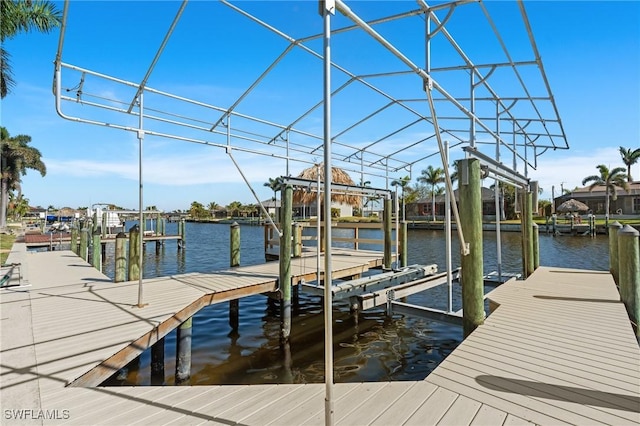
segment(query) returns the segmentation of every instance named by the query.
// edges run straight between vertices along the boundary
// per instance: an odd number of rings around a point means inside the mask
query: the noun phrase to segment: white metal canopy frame
[[[133,132],[139,143],[139,212],[143,221],[143,142],[146,137],[177,142],[186,142],[222,149],[220,157],[230,159],[259,203],[258,198],[242,170],[242,158],[232,155],[261,156],[280,161],[288,178],[292,164],[315,165],[322,154],[326,176],[330,176],[333,165],[360,176],[361,187],[367,178],[385,182],[388,191],[390,180],[412,174],[415,168],[439,156],[446,174],[447,194],[453,192],[449,172],[449,149],[480,160],[489,177],[518,186],[528,186],[528,170],[537,168],[537,159],[548,150],[569,149],[565,133],[523,1],[486,3],[473,0],[445,2],[352,2],[351,7],[341,0],[315,2],[201,2],[163,3],[163,10],[171,7],[175,15],[159,35],[160,45],[150,47],[134,37],[127,40],[143,52],[156,51],[150,63],[127,62],[127,74],[138,73],[139,81],[95,71],[96,65],[64,63],[63,56],[81,52],[90,44],[100,45],[102,57],[118,58],[118,44],[93,41],[99,32],[84,34],[79,43],[69,30],[76,18],[73,5],[66,0],[56,58],[53,88],[57,113],[65,119]],[[199,25],[198,37],[189,38],[189,48],[217,58],[214,64],[201,65],[197,57],[181,57],[181,66],[203,79],[189,82],[229,87],[226,93],[198,91],[199,99],[149,85],[166,86],[166,65],[161,59],[166,49],[174,49]],[[325,297],[326,341],[327,424],[332,424],[331,296]],[[331,229],[326,227],[325,278],[331,283]],[[331,182],[324,183],[326,217],[330,217]],[[451,196],[446,216],[457,215],[455,198]],[[108,8],[129,8],[134,2],[109,3]],[[458,227],[463,254],[467,250],[462,229]],[[138,305],[143,306],[141,272]],[[134,19],[149,20],[142,9]],[[119,23],[109,21],[109,35]],[[131,10],[118,14],[131,20]],[[251,26],[253,37],[242,31]]]

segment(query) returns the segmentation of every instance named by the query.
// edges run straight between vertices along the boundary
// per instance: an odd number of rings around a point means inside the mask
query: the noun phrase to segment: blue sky
[[[617,147],[640,148],[640,2],[533,2],[525,3],[540,55],[567,134],[570,150],[549,151],[538,159],[538,169],[528,171],[531,177],[539,180],[545,191],[543,198],[551,198],[551,186],[570,188],[580,185],[582,178],[596,172],[595,165],[622,166]],[[105,201],[134,209],[138,202],[138,141],[134,133],[64,120],[56,114],[52,92],[53,68],[59,31],[51,34],[24,34],[6,42],[6,49],[10,52],[17,86],[2,102],[2,123],[12,135],[27,134],[33,137],[32,145],[40,149],[49,172],[44,178],[31,170],[23,179],[23,192],[33,206],[79,207]],[[227,108],[287,46],[286,41],[216,2],[191,1],[148,83],[150,87]],[[62,61],[135,83],[142,79],[178,8],[179,2],[122,2],[72,1]],[[143,163],[145,203],[166,210],[187,209],[192,201],[225,205],[233,201],[254,202],[251,193],[223,150],[159,137],[145,137]],[[239,112],[286,125],[321,99],[321,61],[296,48],[238,108]],[[315,2],[238,2],[243,7],[295,38],[320,33],[322,26]],[[334,36],[332,47],[335,61],[359,74],[405,69],[395,58],[360,32],[345,37]],[[262,201],[272,194],[263,184],[268,178],[285,174],[285,160],[234,151],[234,156]],[[336,133],[366,114],[364,106],[375,109],[383,103],[358,87],[351,86],[335,100],[333,124]],[[516,60],[529,51],[518,25],[520,18],[513,2],[486,2]],[[455,38],[470,54],[482,56],[489,49],[483,28],[466,16],[465,5],[455,12],[450,27]],[[390,132],[401,118],[390,110],[365,128],[346,133],[343,140],[360,147]],[[415,2],[351,2],[350,7],[363,18],[370,19],[417,8]],[[412,28],[394,22],[379,30],[411,57],[420,58],[422,48],[411,35]],[[97,111],[86,104],[63,103],[66,113],[134,126],[138,118]],[[130,100],[134,93],[87,77],[85,90],[109,99]],[[220,115],[158,100],[158,104],[175,114],[195,116],[203,120],[214,120]],[[415,75],[396,80],[375,80],[382,87],[410,97]],[[320,110],[311,113],[298,127],[315,134],[323,127]],[[406,153],[415,158],[437,152],[434,139]],[[231,123],[257,133],[274,130],[234,118]],[[79,81],[79,74],[64,70],[62,87],[73,88]],[[451,52],[437,52],[434,40],[433,66],[446,65]],[[413,177],[429,165],[440,166],[439,157],[433,156],[415,165]],[[401,136],[411,138],[427,137],[431,131],[414,126]],[[382,177],[364,176],[375,186],[385,187]],[[307,164],[291,163],[290,174],[297,175]],[[336,16],[335,27],[349,24],[345,17]],[[334,90],[347,79],[335,73]],[[224,134],[205,139],[224,145]],[[309,41],[308,47],[320,51],[320,41]],[[640,165],[635,165],[631,173],[640,180]],[[302,144],[318,144],[313,139],[301,137]],[[491,82],[498,88],[509,83],[496,79]],[[454,83],[446,89],[454,92],[460,88]],[[182,135],[190,137],[196,133],[184,129]],[[463,155],[452,149],[452,159]],[[351,172],[354,181],[360,181],[359,174]],[[150,95],[144,105],[157,101]],[[390,146],[401,143],[390,137]],[[320,161],[320,154],[306,161]]]

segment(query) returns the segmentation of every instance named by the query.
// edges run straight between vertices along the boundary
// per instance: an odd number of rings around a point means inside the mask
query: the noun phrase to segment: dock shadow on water
[[[191,376],[185,385],[304,383],[324,383],[324,323],[322,299],[300,291],[300,305],[294,310],[290,344],[284,347],[280,341],[279,303],[262,296],[251,296],[240,300],[239,329],[233,332],[229,324],[229,303],[225,302],[205,307],[193,317],[192,363]],[[334,378],[337,383],[379,381],[423,380],[463,340],[460,327],[399,315],[388,317],[383,309],[372,309],[353,316],[346,302],[334,302],[333,310],[334,358]],[[145,278],[192,272],[207,272],[228,267],[229,257],[229,225],[187,223],[187,250],[178,251],[176,245],[169,242],[157,253],[152,248],[145,251]],[[597,239],[569,237],[554,238],[541,235],[541,263],[550,266],[562,261],[563,266],[593,269],[607,269],[606,237]],[[438,264],[439,270],[444,271],[444,234],[440,231],[414,230],[409,233],[409,264]],[[104,382],[105,386],[132,385],[151,385],[151,350],[148,349],[126,367]],[[241,234],[241,265],[264,263],[263,227],[243,226]],[[503,271],[520,272],[520,234],[503,232]],[[447,290],[443,285],[409,297],[409,302],[438,309],[447,309]],[[164,385],[175,385],[176,330],[165,336]],[[485,233],[485,273],[495,269],[495,233]],[[461,309],[460,287],[455,285],[453,291],[454,310]],[[106,256],[105,273],[113,275],[112,256]],[[459,265],[457,242],[454,236],[453,265]],[[177,224],[167,224],[167,233]]]

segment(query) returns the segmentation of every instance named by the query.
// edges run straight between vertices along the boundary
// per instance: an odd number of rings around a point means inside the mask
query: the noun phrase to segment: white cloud
[[[229,158],[218,149],[214,155],[197,153],[191,154],[143,157],[143,180],[148,183],[171,186],[183,186],[221,183],[242,182],[242,177]],[[50,175],[66,176],[71,178],[86,177],[93,177],[118,178],[132,180],[138,180],[138,163],[136,159],[125,161],[100,161],[79,159],[63,160],[53,159],[45,159]],[[284,174],[284,161],[276,161],[263,157],[255,157],[248,158],[236,158],[242,171],[250,182],[266,181],[268,177],[278,176]]]
[[[555,186],[555,197],[561,195],[561,186],[570,190],[576,187],[582,187],[582,180],[589,175],[599,174],[596,165],[603,164],[610,168],[621,167],[625,167],[621,160],[620,154],[617,147],[602,147],[589,152],[573,152],[570,150],[560,158],[551,153],[547,153],[539,158],[537,170],[534,170],[529,173],[529,177],[533,180],[538,180],[540,185],[545,190],[541,197],[545,199],[550,199],[552,194],[552,186]],[[634,173],[639,176],[638,172]]]

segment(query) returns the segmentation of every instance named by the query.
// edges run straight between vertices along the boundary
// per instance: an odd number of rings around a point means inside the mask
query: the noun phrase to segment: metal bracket
[[[393,290],[389,290],[385,293],[387,293],[387,300],[386,315],[388,316],[392,316],[393,314],[393,308],[392,303],[395,299],[395,291]]]

